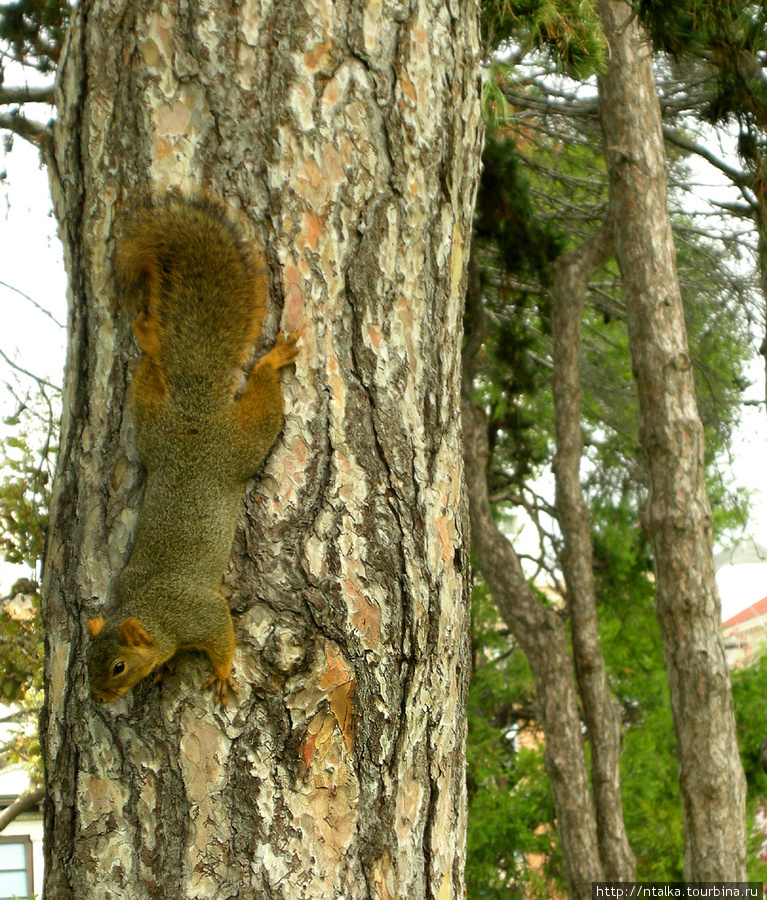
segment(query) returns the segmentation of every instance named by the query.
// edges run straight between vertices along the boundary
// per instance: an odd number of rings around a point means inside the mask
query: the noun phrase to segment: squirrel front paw
[[[261,362],[268,363],[275,369],[279,369],[287,366],[293,363],[299,354],[299,349],[296,345],[300,337],[298,333],[293,332],[288,334],[280,333],[276,336],[274,347],[262,358]]]

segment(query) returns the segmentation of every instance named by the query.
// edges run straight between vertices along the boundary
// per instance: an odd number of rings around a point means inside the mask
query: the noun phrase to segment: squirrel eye
[[[125,669],[125,663],[122,661],[118,661],[113,665],[112,676],[116,676],[122,673]]]

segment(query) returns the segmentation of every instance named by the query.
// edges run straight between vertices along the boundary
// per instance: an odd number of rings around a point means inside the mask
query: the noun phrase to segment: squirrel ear
[[[104,615],[100,615],[87,621],[87,628],[92,638],[96,638],[101,631],[105,623]]]
[[[119,642],[132,647],[147,647],[152,645],[153,641],[138,620],[134,619],[126,619],[121,624],[117,634],[117,638]]]

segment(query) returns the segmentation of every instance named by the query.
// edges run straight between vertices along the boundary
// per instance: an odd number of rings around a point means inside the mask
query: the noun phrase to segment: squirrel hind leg
[[[214,669],[214,673],[203,683],[203,690],[213,685],[214,699],[214,703],[217,702],[223,707],[227,707],[228,690],[235,694],[237,691],[237,686],[231,675],[231,671],[227,672]],[[231,662],[228,667],[231,669]]]
[[[239,448],[237,457],[242,463],[241,474],[244,480],[248,479],[265,457],[280,432],[283,422],[283,397],[278,370],[294,362],[299,351],[296,346],[299,336],[295,334],[279,334],[273,348],[260,359],[249,374],[245,390],[233,403],[231,420],[231,446]]]

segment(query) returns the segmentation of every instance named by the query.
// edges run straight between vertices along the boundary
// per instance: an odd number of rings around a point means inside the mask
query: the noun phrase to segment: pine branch
[[[707,161],[713,166],[727,176],[738,187],[750,187],[752,180],[750,175],[726,163],[702,145],[682,135],[671,128],[664,125],[662,129],[664,138],[676,146],[690,153],[694,153]]]
[[[37,88],[27,86],[7,87],[0,88],[0,105],[4,105],[30,103],[43,103],[52,105],[54,101],[54,89],[52,83],[51,85]]]
[[[16,112],[8,114],[0,114],[0,129],[5,129],[23,138],[41,149],[46,147],[51,135],[49,127],[38,122],[28,119]]]

